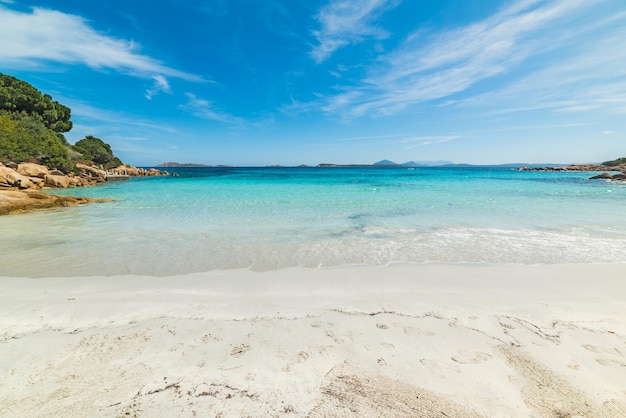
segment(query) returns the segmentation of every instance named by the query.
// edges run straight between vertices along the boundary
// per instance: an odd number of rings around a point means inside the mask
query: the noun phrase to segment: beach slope
[[[35,416],[210,416],[233,417],[245,416],[518,417],[626,417],[626,264],[589,265],[443,265],[427,264],[323,269],[288,269],[261,273],[244,270],[228,270],[174,277],[0,278],[0,415],[10,417]]]

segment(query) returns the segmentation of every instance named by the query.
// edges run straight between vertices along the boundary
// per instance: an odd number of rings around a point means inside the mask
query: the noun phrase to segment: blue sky
[[[595,162],[626,156],[626,2],[619,0],[324,0],[172,0],[42,1],[0,0],[0,71],[21,78],[71,108],[74,127],[66,136],[72,143],[90,134],[104,139],[125,163],[151,165],[169,161],[235,165],[346,163],[370,163],[380,160],[409,161],[450,160],[458,163],[491,164],[511,162],[546,163]]]

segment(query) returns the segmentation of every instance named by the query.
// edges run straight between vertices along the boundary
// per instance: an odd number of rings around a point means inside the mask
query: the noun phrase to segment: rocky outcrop
[[[96,199],[83,197],[59,196],[49,194],[36,190],[14,190],[10,191],[0,191],[0,215],[20,213],[42,210],[48,210],[63,207],[80,205],[89,203],[104,202],[111,201],[111,199]]]
[[[106,171],[95,167],[82,164],[76,164],[76,167],[80,174],[80,178],[84,180],[88,185],[94,184],[106,181]]]
[[[106,182],[109,174],[116,174],[141,177],[148,176],[163,176],[170,175],[165,171],[161,171],[153,168],[149,169],[140,168],[129,166],[120,166],[108,172],[99,168],[78,163],[76,164],[77,174],[72,173],[66,174],[57,170],[51,170],[43,165],[32,163],[8,163],[4,164],[0,163],[0,190],[17,190],[51,188],[60,188],[92,186],[101,183]]]
[[[44,181],[45,179],[45,185],[54,188],[68,188],[70,185],[70,178],[64,175],[54,174],[56,175],[46,175]]]
[[[520,167],[519,170],[522,171],[568,171],[603,172],[603,171],[610,172],[626,172],[626,165],[607,166],[600,164],[576,164],[572,165],[565,166],[531,167]]]
[[[20,174],[27,177],[32,177],[36,178],[45,179],[46,176],[50,174],[50,172],[48,168],[42,165],[33,163],[20,163],[17,167],[16,171]]]
[[[576,165],[573,165],[557,167],[520,167],[519,171],[556,171],[560,172],[567,171],[590,172],[603,172],[600,174],[588,178],[594,180],[599,179],[615,181],[626,181],[626,165],[622,164],[614,166],[610,166],[594,164],[580,164]],[[616,173],[618,174],[611,174]]]
[[[37,187],[29,178],[19,173],[13,169],[5,166],[0,166],[0,189],[29,189]]]
[[[76,164],[77,174],[72,173],[66,174],[57,170],[52,170],[42,165],[31,163],[12,163],[0,164],[0,215],[56,208],[64,206],[72,206],[94,202],[110,201],[110,199],[79,198],[68,196],[57,196],[37,191],[43,188],[61,188],[90,186],[107,181],[107,171],[98,168],[82,164]],[[121,166],[110,172],[132,176],[162,176],[169,174],[155,169],[145,169],[133,167]]]
[[[608,180],[613,179],[613,175],[607,172],[604,173],[590,177],[590,179],[610,179]]]
[[[116,168],[109,170],[109,173],[119,175],[126,175],[134,177],[142,177],[151,176],[149,177],[158,176],[166,176],[170,174],[166,171],[162,171],[155,168],[146,169],[129,166],[121,165]]]
[[[607,172],[606,172],[599,175],[593,176],[589,178],[593,180],[597,179],[601,179],[615,181],[626,181],[626,175],[625,173],[615,174],[614,175]]]

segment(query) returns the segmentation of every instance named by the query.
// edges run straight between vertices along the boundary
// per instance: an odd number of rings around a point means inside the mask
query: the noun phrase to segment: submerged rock
[[[601,174],[590,177],[589,179],[602,179],[616,181],[626,181],[626,174],[624,173],[617,174],[613,175],[607,172]]]
[[[36,190],[13,190],[11,191],[0,191],[0,215],[4,215],[42,210],[47,210],[70,206],[75,206],[89,203],[106,202],[112,201],[112,199],[98,199],[83,197],[61,196],[52,195]]]
[[[604,173],[590,177],[589,179],[613,179],[613,175],[607,172]]]

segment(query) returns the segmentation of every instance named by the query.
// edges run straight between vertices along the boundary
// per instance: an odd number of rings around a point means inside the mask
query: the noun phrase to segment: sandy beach
[[[568,265],[400,265],[382,267],[347,267],[328,269],[297,268],[266,272],[227,270],[173,277],[86,277],[35,279],[1,277],[0,312],[0,417],[112,416],[329,417],[339,416],[446,417],[626,417],[626,264]]]

